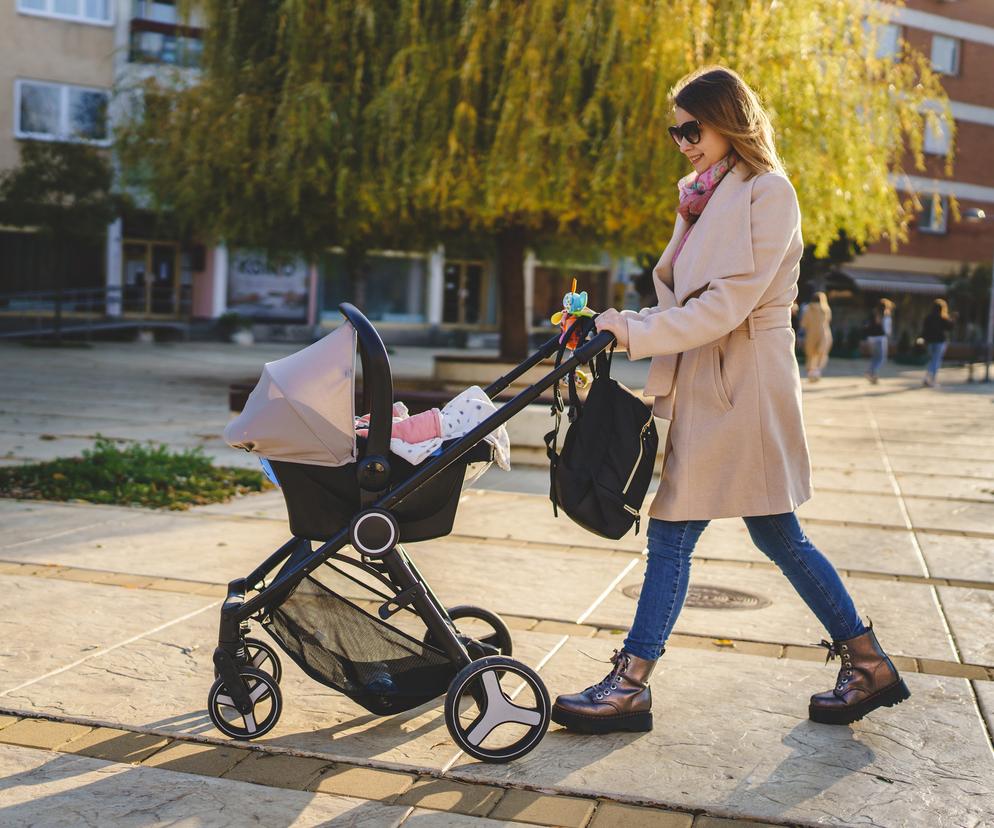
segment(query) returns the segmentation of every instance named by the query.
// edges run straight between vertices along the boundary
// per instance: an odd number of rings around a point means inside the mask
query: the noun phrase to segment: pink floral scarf
[[[675,263],[696,222],[724,176],[734,167],[737,157],[734,150],[700,174],[693,172],[678,181],[679,197],[678,212],[690,225],[681,240],[671,262]]]

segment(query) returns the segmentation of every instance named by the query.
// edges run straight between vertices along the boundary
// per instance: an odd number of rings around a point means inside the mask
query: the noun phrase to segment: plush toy
[[[579,318],[589,318],[595,316],[595,311],[587,307],[588,295],[586,291],[580,293],[576,292],[577,283],[575,277],[572,282],[571,290],[563,296],[563,309],[552,316],[550,321],[561,328],[560,343],[562,344],[569,330]],[[581,332],[578,325],[570,336],[567,347],[574,350],[580,343]]]

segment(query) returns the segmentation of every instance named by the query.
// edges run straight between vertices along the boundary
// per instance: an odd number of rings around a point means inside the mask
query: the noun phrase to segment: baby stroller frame
[[[385,588],[377,615],[384,621],[403,608],[418,615],[427,629],[426,645],[456,673],[446,693],[445,718],[450,734],[462,750],[483,761],[506,762],[525,754],[537,745],[548,727],[551,704],[542,680],[531,668],[509,657],[510,635],[497,615],[473,608],[445,609],[400,543],[400,529],[392,511],[413,493],[478,447],[487,435],[505,423],[581,364],[586,364],[615,341],[608,331],[595,335],[533,385],[524,389],[482,422],[421,465],[408,478],[390,490],[390,441],[392,424],[393,384],[387,352],[376,329],[357,308],[345,302],[338,308],[354,328],[363,372],[363,410],[371,412],[368,437],[355,466],[362,508],[344,528],[312,550],[311,539],[294,536],[245,577],[230,581],[220,615],[218,645],[213,654],[216,680],[209,694],[208,711],[217,729],[235,738],[252,739],[268,733],[279,719],[282,706],[279,659],[274,649],[262,641],[246,637],[251,619],[268,626],[271,615],[313,571],[324,564],[345,563],[358,568]],[[484,390],[490,399],[561,348],[558,334],[540,346],[534,354]],[[535,709],[516,706],[497,682],[507,672],[525,681],[536,701]],[[526,728],[523,736],[512,744],[490,749],[482,742],[499,724],[515,723]],[[458,617],[482,618],[495,633],[478,640],[460,634],[454,623]],[[465,696],[474,699],[480,715],[467,727],[460,722],[459,707]],[[269,711],[261,720],[256,719],[256,706],[265,701]],[[339,553],[346,545],[351,545],[359,560]],[[274,637],[297,663],[301,662],[278,635]]]

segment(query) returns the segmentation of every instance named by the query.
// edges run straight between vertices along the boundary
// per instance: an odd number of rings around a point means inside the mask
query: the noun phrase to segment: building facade
[[[867,307],[882,296],[894,300],[897,337],[911,342],[918,335],[921,320],[934,298],[947,296],[950,279],[965,265],[990,264],[994,251],[994,221],[955,220],[950,209],[950,197],[955,197],[962,215],[976,207],[994,216],[994,164],[986,151],[994,142],[994,4],[988,0],[906,0],[905,5],[877,4],[888,20],[879,39],[881,56],[898,53],[901,40],[930,58],[948,95],[954,123],[925,135],[926,170],[893,179],[895,187],[903,193],[915,192],[924,208],[909,228],[909,240],[893,252],[887,239],[874,243],[830,280],[830,299],[854,325],[861,322]],[[955,139],[955,162],[952,176],[944,174],[945,159],[952,135]],[[955,335],[975,340],[983,331],[960,326]],[[902,162],[906,171],[915,169],[909,152]]]

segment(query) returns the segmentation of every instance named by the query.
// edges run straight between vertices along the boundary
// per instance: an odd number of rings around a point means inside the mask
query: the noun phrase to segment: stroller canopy
[[[331,333],[299,352],[265,365],[260,380],[250,395],[242,412],[226,426],[223,436],[229,445],[276,460],[335,467],[353,463],[357,459],[354,414],[354,397],[356,346],[356,332],[351,323],[345,323]]]

